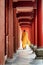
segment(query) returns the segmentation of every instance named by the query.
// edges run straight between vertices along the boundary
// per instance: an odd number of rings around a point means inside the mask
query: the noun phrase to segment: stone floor
[[[18,50],[16,54],[15,53],[12,59],[7,59],[6,64],[4,65],[43,65],[43,59],[35,59],[36,57],[35,53],[29,48],[30,49],[24,49],[26,50],[20,49]]]

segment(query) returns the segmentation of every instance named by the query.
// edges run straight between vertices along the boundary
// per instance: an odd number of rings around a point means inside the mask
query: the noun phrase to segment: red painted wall
[[[23,26],[21,27],[22,31],[25,30],[28,32],[28,37],[31,42],[31,34],[32,34],[31,30],[31,26],[29,25],[30,26],[25,27],[27,26]]]

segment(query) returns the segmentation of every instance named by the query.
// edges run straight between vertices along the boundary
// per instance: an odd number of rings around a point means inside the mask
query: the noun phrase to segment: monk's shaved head
[[[26,32],[26,30],[22,30],[25,32]]]

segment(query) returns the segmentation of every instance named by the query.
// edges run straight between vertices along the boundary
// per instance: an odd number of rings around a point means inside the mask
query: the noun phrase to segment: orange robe
[[[29,45],[30,45],[30,41],[29,41],[27,32],[23,32],[22,37],[22,47],[25,48],[27,43]]]

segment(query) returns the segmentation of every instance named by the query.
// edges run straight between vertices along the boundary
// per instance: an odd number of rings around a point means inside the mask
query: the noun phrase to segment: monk
[[[22,48],[25,49],[26,48],[26,44],[30,45],[30,42],[28,38],[28,33],[24,30],[23,29],[22,38]]]

